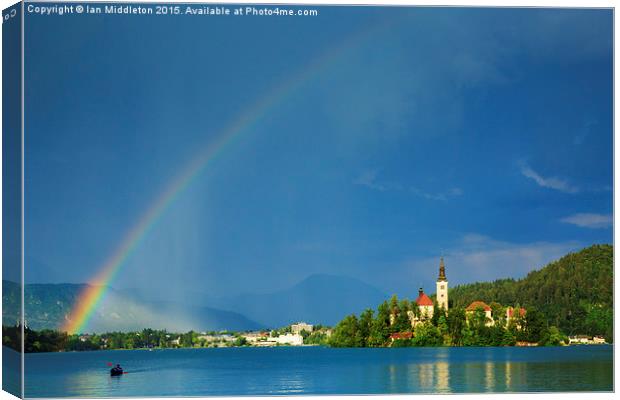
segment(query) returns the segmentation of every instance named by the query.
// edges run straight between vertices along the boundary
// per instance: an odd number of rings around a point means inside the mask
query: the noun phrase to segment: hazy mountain
[[[117,290],[110,288],[97,308],[89,323],[89,329],[95,332],[118,330],[123,331],[146,328],[167,329],[173,331],[230,329],[235,330],[257,329],[261,327],[279,327],[298,321],[332,325],[349,313],[358,313],[368,307],[372,307],[386,298],[386,294],[374,287],[357,279],[343,276],[323,275],[312,275],[288,289],[266,294],[247,294],[222,298],[215,298],[195,293],[185,298],[165,298],[149,296],[136,290]],[[59,328],[86,284],[27,284],[25,300],[28,326],[34,329]],[[19,287],[15,283],[3,281],[5,288],[3,294],[5,309],[3,323],[14,324],[18,317],[7,310],[17,310],[19,302]]]
[[[227,329],[234,330],[260,329],[261,325],[238,313],[206,307],[194,307],[168,302],[144,302],[129,295],[110,288],[96,309],[89,322],[89,331],[96,332],[119,330],[123,331],[147,328],[166,329],[173,331],[187,331],[192,329],[198,331]],[[27,284],[25,290],[26,323],[31,329],[59,329],[82,291],[88,285],[82,284]],[[14,325],[18,318],[16,312],[19,308],[20,295],[19,284],[3,280],[3,324]]]
[[[247,294],[233,297],[207,300],[214,307],[243,313],[253,319],[269,327],[279,327],[298,321],[331,325],[336,323],[346,315],[353,313],[358,313],[368,307],[374,307],[378,302],[383,301],[386,297],[385,293],[373,286],[354,278],[343,276],[317,274],[312,275],[288,289],[267,294]]]

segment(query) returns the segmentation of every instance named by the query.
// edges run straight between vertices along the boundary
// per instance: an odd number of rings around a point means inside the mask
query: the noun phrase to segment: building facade
[[[522,321],[526,314],[526,309],[522,308],[522,307],[518,309],[518,310],[510,306],[506,308],[506,326],[508,327],[511,322],[514,321],[516,327],[519,331],[521,329],[521,325],[520,321]]]
[[[468,322],[476,312],[480,309],[484,310],[485,320],[485,326],[489,327],[494,325],[494,321],[492,317],[492,311],[491,307],[482,301],[473,301],[466,309],[466,317]]]
[[[291,330],[293,334],[301,334],[301,332],[305,330],[310,334],[313,330],[313,325],[305,323],[306,322],[299,322],[291,325]]]
[[[434,306],[433,302],[424,292],[422,288],[419,288],[419,294],[415,302],[418,307],[418,316],[412,311],[408,311],[408,316],[412,326],[414,329],[417,325],[433,318],[434,312]]]

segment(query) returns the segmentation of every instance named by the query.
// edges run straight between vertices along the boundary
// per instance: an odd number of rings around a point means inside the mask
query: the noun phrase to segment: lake
[[[406,348],[340,349],[317,347],[233,348],[112,351],[26,354],[26,397],[89,397],[254,395],[428,393],[588,391],[613,391],[613,346],[572,346],[539,348]],[[109,377],[108,362],[121,364],[128,373],[119,377]]]

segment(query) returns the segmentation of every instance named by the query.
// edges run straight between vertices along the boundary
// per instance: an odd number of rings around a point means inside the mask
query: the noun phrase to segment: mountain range
[[[218,298],[200,293],[193,293],[181,298],[166,298],[166,302],[158,298],[150,297],[137,290],[119,290],[109,288],[93,314],[88,324],[89,332],[120,331],[138,330],[143,328],[166,329],[171,331],[244,330],[281,327],[297,321],[333,325],[346,314],[357,313],[385,299],[385,294],[373,286],[354,278],[330,275],[311,275],[288,289],[266,294],[247,294]],[[88,284],[26,284],[25,291],[26,323],[32,329],[60,329],[70,311]],[[20,292],[18,283],[3,280],[3,325],[14,325],[18,318]]]
[[[89,332],[120,331],[140,330],[144,328],[165,329],[172,331],[207,330],[245,330],[262,328],[262,325],[238,313],[201,306],[188,306],[170,302],[142,302],[122,292],[109,288],[89,320]],[[26,325],[33,330],[49,329],[60,329],[83,290],[88,286],[85,284],[26,284],[25,291]],[[20,291],[19,285],[13,282],[3,280],[3,325],[14,325],[18,319]]]

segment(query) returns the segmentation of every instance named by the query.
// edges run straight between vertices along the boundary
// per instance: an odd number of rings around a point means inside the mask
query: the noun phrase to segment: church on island
[[[423,288],[419,288],[418,296],[414,303],[418,305],[418,311],[417,315],[412,311],[408,311],[408,315],[411,322],[412,329],[424,322],[432,319],[435,311],[435,303],[428,295],[424,293]],[[439,309],[443,309],[447,315],[449,311],[448,292],[448,281],[446,275],[446,270],[443,257],[441,256],[439,266],[439,274],[436,283],[436,304]],[[495,325],[491,307],[482,301],[474,301],[465,309],[465,313],[468,318],[479,310],[483,310],[486,318],[486,326],[491,326]],[[526,311],[523,307],[516,310],[511,307],[506,307],[505,321],[506,325],[513,319],[518,318],[520,319],[525,317]],[[393,323],[395,315],[390,321]]]
[[[432,319],[435,306],[433,301],[429,296],[424,293],[423,288],[419,288],[418,298],[414,301],[418,305],[419,312],[417,316],[413,311],[409,311],[408,314],[414,328],[417,325],[427,320]],[[448,281],[446,277],[445,265],[443,257],[440,258],[439,275],[436,284],[436,290],[437,306],[444,309],[447,313],[449,308],[448,301]]]

